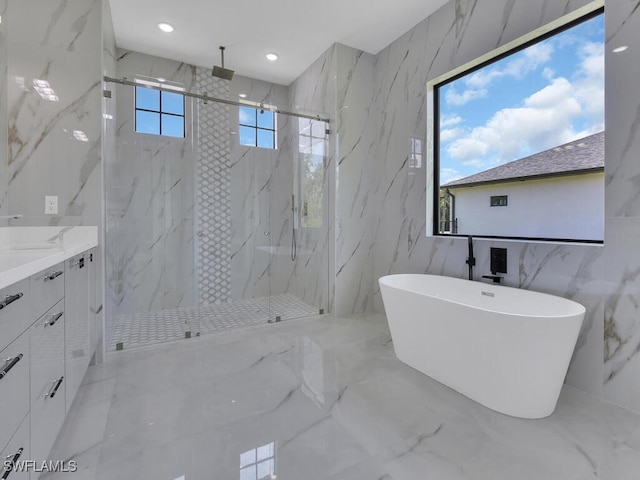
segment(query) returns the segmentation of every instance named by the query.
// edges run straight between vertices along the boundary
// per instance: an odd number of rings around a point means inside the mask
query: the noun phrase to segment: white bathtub
[[[508,415],[525,418],[541,418],[553,414],[585,313],[585,307],[573,301],[546,294],[461,279],[430,275],[403,274],[381,277],[379,283],[396,355],[401,361],[440,382],[487,407]]]

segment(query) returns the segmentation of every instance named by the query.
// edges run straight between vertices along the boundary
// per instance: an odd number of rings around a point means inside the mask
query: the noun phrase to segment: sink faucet
[[[473,240],[471,235],[467,236],[468,242],[468,256],[465,263],[468,265],[469,271],[469,280],[473,280],[473,267],[474,267],[476,263],[476,259],[473,255]]]

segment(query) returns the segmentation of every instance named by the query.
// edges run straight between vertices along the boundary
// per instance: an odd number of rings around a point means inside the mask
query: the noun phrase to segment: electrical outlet
[[[51,215],[55,215],[58,214],[58,196],[45,196],[45,214]]]

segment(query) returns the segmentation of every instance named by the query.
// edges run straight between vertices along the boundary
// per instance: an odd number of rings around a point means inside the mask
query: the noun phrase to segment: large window
[[[493,237],[569,241],[602,242],[604,233],[604,13],[600,10],[581,18],[564,20],[565,24],[536,38],[518,41],[507,51],[497,52],[429,83],[433,94],[434,154],[434,235],[472,235]]]
[[[178,137],[185,137],[185,107],[184,96],[180,93],[167,92],[138,85],[135,89],[135,132],[140,133]]]
[[[275,113],[264,108],[259,108],[239,106],[239,133],[240,145],[274,149],[276,148],[276,126]]]

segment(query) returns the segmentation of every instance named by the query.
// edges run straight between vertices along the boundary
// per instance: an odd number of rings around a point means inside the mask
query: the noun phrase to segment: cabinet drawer
[[[29,292],[29,281],[26,279],[0,290],[0,317],[0,351],[8,345],[23,332],[29,327],[35,317],[31,315]]]
[[[26,331],[0,353],[0,406],[0,449],[3,449],[29,411],[29,337]]]
[[[64,355],[64,322],[63,301],[60,301],[36,321],[29,329],[30,343],[30,356],[31,428],[30,432],[31,444],[31,454],[37,461],[46,460],[52,446],[64,420],[65,412]]]
[[[0,465],[0,478],[5,478],[8,480],[29,480],[30,473],[23,468],[17,471],[13,471],[7,474],[7,471],[4,467],[4,461],[23,462],[21,461],[31,460],[29,444],[29,417],[25,417],[18,429],[0,455],[2,462]]]
[[[61,299],[64,294],[64,262],[63,262],[30,277],[29,282],[33,318],[38,318]]]

